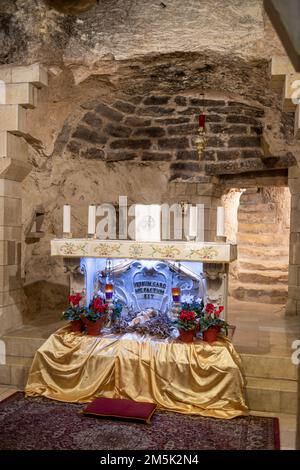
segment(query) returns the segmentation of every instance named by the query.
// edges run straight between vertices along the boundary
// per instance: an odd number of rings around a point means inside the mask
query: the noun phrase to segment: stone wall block
[[[22,219],[21,215],[22,207],[22,203],[21,199],[4,196],[5,197],[0,197],[0,226],[11,226],[18,227],[22,225]]]
[[[8,104],[6,105],[14,104],[18,104],[26,108],[32,108],[36,107],[37,103],[37,88],[32,85],[33,84],[27,83],[17,83],[15,84],[10,84],[0,85],[0,100],[1,104]]]
[[[23,161],[27,162],[28,158],[28,144],[23,138],[6,131],[2,131],[0,134],[0,157],[8,157],[14,159],[19,159]]]
[[[27,119],[26,110],[22,106],[16,105],[0,105],[0,131],[9,131],[17,135],[26,134],[27,130]]]
[[[20,66],[12,67],[11,75],[11,79],[12,83],[21,83],[26,82],[31,83],[39,88],[48,85],[48,73],[46,69],[42,65],[38,64],[33,64],[29,66]]]

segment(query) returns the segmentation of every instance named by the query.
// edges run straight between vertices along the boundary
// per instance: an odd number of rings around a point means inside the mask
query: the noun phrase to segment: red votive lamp
[[[174,302],[180,302],[180,289],[179,287],[175,287],[173,288],[172,289],[172,297]]]
[[[199,127],[201,128],[205,128],[205,120],[206,116],[204,114],[200,114],[202,115],[199,115]]]
[[[107,283],[105,286],[105,292],[106,300],[108,300],[112,298],[113,294],[113,285],[111,283]]]

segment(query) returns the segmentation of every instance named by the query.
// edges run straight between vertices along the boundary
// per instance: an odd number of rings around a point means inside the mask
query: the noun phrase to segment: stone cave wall
[[[264,168],[263,155],[260,139],[263,127],[261,119],[264,115],[264,109],[244,103],[220,99],[201,99],[197,96],[169,95],[151,95],[146,97],[140,96],[126,96],[108,103],[94,101],[82,104],[78,121],[72,125],[67,121],[64,126],[56,147],[63,152],[68,152],[75,158],[102,161],[107,163],[124,161],[137,162],[168,162],[170,180],[195,178],[204,171],[208,175],[234,173]],[[198,117],[202,109],[206,115],[207,144],[204,154],[200,161],[194,143],[198,127]],[[280,158],[277,167],[285,167],[288,159]]]

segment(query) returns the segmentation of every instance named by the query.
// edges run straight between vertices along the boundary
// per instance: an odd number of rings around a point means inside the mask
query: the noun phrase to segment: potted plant
[[[68,296],[69,306],[63,313],[63,319],[71,321],[70,322],[72,331],[75,332],[82,332],[84,326],[82,322],[81,317],[84,308],[80,303],[83,298],[81,294],[80,293],[76,293]]]
[[[217,308],[212,303],[206,305],[203,312],[203,316],[200,319],[200,329],[203,334],[203,338],[205,342],[211,343],[217,340],[218,335],[223,328],[227,336],[228,328],[228,323],[224,320],[220,318],[220,314],[224,309],[223,305]]]
[[[89,305],[89,306],[84,309],[82,318],[86,326],[88,336],[89,335],[96,335],[100,334],[101,330],[105,323],[107,319],[108,315],[108,303],[104,303],[104,301],[99,295],[95,295]]]
[[[199,325],[199,320],[195,311],[182,309],[177,319],[174,323],[177,328],[178,328],[179,332],[179,340],[183,341],[188,343],[193,341],[196,331]]]

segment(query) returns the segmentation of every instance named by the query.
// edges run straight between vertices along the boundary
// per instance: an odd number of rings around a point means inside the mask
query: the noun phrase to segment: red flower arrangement
[[[195,329],[198,325],[197,314],[193,311],[186,310],[182,310],[180,314],[179,315],[178,320],[175,322],[178,329],[182,329],[187,331]]]
[[[90,321],[95,322],[101,318],[102,317],[108,314],[108,303],[104,303],[103,299],[102,298],[98,296],[94,296],[88,307],[84,309],[84,317]]]
[[[76,293],[78,294],[69,295],[68,298],[68,300],[71,306],[75,307],[78,306],[83,297],[82,297],[80,293]]]
[[[227,333],[228,323],[224,320],[220,318],[220,314],[223,312],[224,308],[223,306],[217,307],[213,304],[210,303],[205,306],[203,313],[203,315],[200,319],[200,324],[202,333],[203,332],[209,329],[210,327],[215,326],[219,327],[221,329],[225,329],[227,335]]]
[[[69,307],[63,312],[63,319],[69,320],[72,321],[79,321],[83,312],[84,308],[80,303],[83,298],[83,296],[79,293],[75,293],[77,294],[72,294],[68,296]]]

